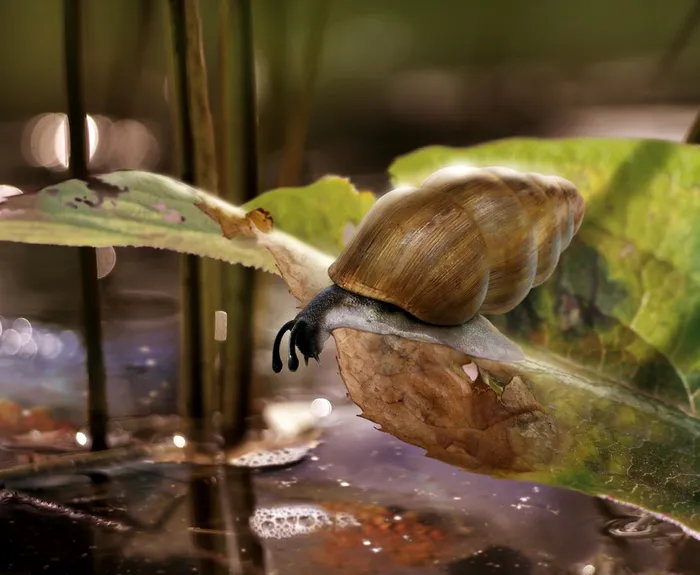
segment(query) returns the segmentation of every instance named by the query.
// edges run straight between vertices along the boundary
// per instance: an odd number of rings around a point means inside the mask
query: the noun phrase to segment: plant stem
[[[700,144],[700,113],[699,111],[693,122],[684,139],[686,143],[695,144]]]
[[[209,103],[208,84],[198,4],[198,0],[170,0],[178,6],[183,17],[180,21],[184,29],[184,55],[185,74],[182,78],[186,84],[185,89],[189,110],[190,131],[189,135],[192,139],[192,157],[194,164],[194,178],[197,185],[213,193],[217,193],[218,185],[215,144],[212,116]]]
[[[204,383],[201,365],[202,359],[202,347],[201,322],[199,300],[199,258],[188,254],[181,256],[181,281],[183,322],[181,328],[180,410],[183,416],[194,421],[201,421],[204,417]],[[191,133],[191,124],[188,94],[186,53],[187,37],[184,22],[184,4],[177,0],[169,0],[172,43],[171,62],[172,94],[173,98],[172,107],[179,111],[175,125],[177,155],[176,160],[182,181],[193,183],[195,178],[193,154],[194,140]]]
[[[300,88],[295,91],[294,107],[288,117],[282,161],[278,178],[278,187],[298,185],[301,176],[305,146],[310,122],[314,90],[322,56],[323,41],[330,10],[330,0],[316,0],[311,7],[311,23],[303,62],[304,66],[302,82]]]
[[[700,0],[696,0],[689,14],[683,20],[682,26],[674,38],[669,48],[663,55],[658,65],[652,83],[657,84],[668,79],[672,71],[674,66],[683,50],[687,47],[691,37],[700,22]]]
[[[176,99],[179,112],[179,140],[181,179],[216,194],[218,186],[212,116],[209,107],[206,71],[201,34],[201,26],[197,0],[169,0],[172,27],[173,51],[172,61],[176,85]],[[213,337],[214,314],[220,303],[220,262],[191,256],[184,256],[182,265],[183,317],[180,410],[186,418],[203,423],[206,416],[214,414],[216,398],[215,360],[216,346]]]
[[[88,389],[87,407],[92,451],[107,450],[107,433],[108,407],[105,369],[102,340],[100,295],[98,282],[96,250],[91,247],[80,247],[79,251],[82,295],[83,336],[87,355]],[[70,139],[69,169],[73,178],[85,179],[88,175],[87,158],[89,152],[87,137],[87,118],[83,95],[83,57],[82,4],[81,0],[64,0],[64,54],[68,109],[68,124]]]
[[[657,80],[667,74],[673,63],[678,57],[683,48],[688,44],[690,37],[700,21],[700,0],[696,0],[694,5],[689,15],[684,19],[684,23],[671,46],[659,65],[659,71]],[[700,113],[699,111],[685,136],[684,141],[691,144],[700,144]]]
[[[219,165],[222,197],[233,204],[240,205],[255,196],[259,190],[256,89],[251,0],[220,0],[220,93],[219,97],[220,153]],[[242,441],[247,431],[253,352],[253,318],[255,283],[255,273],[253,269],[241,266],[225,266],[222,275],[223,309],[227,312],[230,337],[222,344],[220,363],[227,368],[223,375],[219,398],[222,417],[222,434],[226,443],[232,445]]]
[[[235,540],[238,541],[239,554],[238,558],[241,565],[241,571],[243,575],[265,575],[266,571],[265,552],[260,540],[250,527],[250,520],[257,507],[256,487],[250,469],[230,469],[223,469],[223,480],[219,491],[222,505],[228,512],[228,516],[235,535]]]
[[[266,62],[266,97],[259,111],[260,124],[258,134],[260,154],[264,157],[283,148],[287,104],[289,97],[290,60],[289,55],[289,14],[295,4],[271,0],[258,0],[254,6],[254,17],[259,18],[255,28],[257,44]]]

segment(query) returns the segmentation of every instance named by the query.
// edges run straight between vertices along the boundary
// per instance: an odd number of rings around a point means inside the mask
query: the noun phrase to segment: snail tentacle
[[[272,353],[272,368],[275,373],[279,373],[283,369],[283,365],[280,353],[281,339],[287,331],[291,330],[295,323],[295,320],[290,320],[281,327],[274,339]]]
[[[290,371],[296,371],[299,366],[299,360],[296,353],[297,340],[300,330],[304,323],[297,318],[292,329],[291,330],[289,339],[288,360],[288,367]]]

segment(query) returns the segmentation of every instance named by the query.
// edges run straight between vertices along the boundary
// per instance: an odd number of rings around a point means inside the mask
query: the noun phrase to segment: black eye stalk
[[[293,320],[289,321],[283,325],[275,337],[273,345],[272,362],[272,368],[275,373],[280,373],[283,368],[283,364],[280,354],[281,339],[287,331],[290,331],[288,355],[288,369],[293,372],[297,370],[299,366],[299,361],[296,351],[297,347],[302,354],[306,367],[308,363],[309,358],[314,358],[319,364],[319,351],[314,343],[315,340],[313,330],[309,330],[306,322],[298,316]]]
[[[308,365],[308,359],[313,358],[318,363],[325,342],[330,336],[332,328],[345,326],[344,322],[329,322],[329,312],[343,310],[343,304],[350,297],[356,297],[335,285],[331,285],[320,292],[297,315],[294,319],[284,324],[276,335],[273,345],[272,366],[274,372],[279,373],[283,368],[283,364],[280,354],[280,347],[282,338],[286,332],[290,330],[288,358],[288,367],[290,371],[297,371],[300,362],[296,353],[297,348],[304,358],[305,365]]]
[[[274,340],[273,347],[272,368],[275,373],[280,373],[283,368],[283,363],[280,354],[281,339],[287,331],[293,330],[296,323],[294,319],[284,324],[277,334]],[[299,361],[294,348],[295,346],[296,332],[292,331],[290,335],[289,343],[288,364],[290,371],[296,371],[299,365]]]

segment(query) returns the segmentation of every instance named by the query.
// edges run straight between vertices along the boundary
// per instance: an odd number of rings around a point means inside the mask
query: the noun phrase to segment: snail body
[[[471,168],[457,167],[438,170],[416,188],[398,188],[381,197],[366,214],[354,236],[328,270],[332,285],[321,292],[291,321],[278,332],[273,348],[273,371],[282,371],[279,347],[283,334],[290,329],[288,366],[292,371],[298,368],[295,346],[307,362],[312,356],[316,361],[331,330],[342,327],[386,335],[392,334],[423,342],[447,345],[470,356],[513,362],[523,358],[523,352],[480,314],[501,314],[512,310],[523,301],[531,289],[549,279],[562,254],[581,225],[585,209],[582,196],[572,183],[560,177],[521,172],[501,167]]]

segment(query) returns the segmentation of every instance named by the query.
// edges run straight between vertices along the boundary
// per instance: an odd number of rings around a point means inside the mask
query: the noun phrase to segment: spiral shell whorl
[[[335,284],[352,292],[397,305],[424,322],[439,325],[459,325],[479,313],[506,313],[521,303],[532,287],[539,285],[551,276],[561,256],[580,226],[584,211],[583,199],[573,184],[560,177],[521,172],[501,167],[475,168],[442,168],[431,175],[417,188],[396,189],[379,199],[365,217],[353,238],[329,269],[329,275]]]

